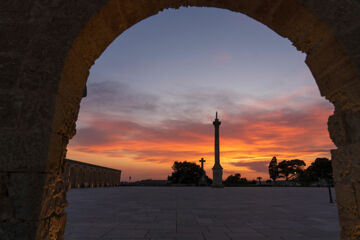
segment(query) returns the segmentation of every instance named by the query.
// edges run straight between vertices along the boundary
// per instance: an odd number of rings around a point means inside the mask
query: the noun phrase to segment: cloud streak
[[[127,84],[119,82],[113,81],[100,81],[102,82],[89,83],[87,87],[88,87],[88,93],[89,97],[85,98],[84,101],[83,107],[85,111],[95,109],[102,112],[120,112],[128,114],[137,111],[142,111],[148,113],[152,112],[157,110],[159,98],[154,95],[148,94],[134,89]]]
[[[265,161],[252,161],[248,162],[232,162],[231,165],[238,167],[245,167],[249,169],[250,171],[254,171],[258,173],[265,173],[269,172],[267,170],[269,162]]]

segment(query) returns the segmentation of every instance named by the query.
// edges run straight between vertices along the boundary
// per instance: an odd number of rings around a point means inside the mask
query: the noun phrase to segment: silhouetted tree
[[[277,160],[275,156],[274,156],[270,162],[269,165],[269,175],[271,179],[275,182],[279,175],[278,170]]]
[[[299,176],[299,181],[301,181],[302,185],[307,185],[311,183],[312,182],[316,182],[320,180],[321,179],[325,180],[327,184],[329,195],[329,203],[333,203],[331,188],[331,186],[333,183],[332,167],[331,160],[330,160],[326,158],[316,158],[314,162],[312,162],[310,166]]]
[[[186,161],[182,162],[179,162],[175,161],[172,167],[173,171],[171,176],[168,176],[168,180],[176,184],[198,184],[200,179],[203,174],[205,174],[201,167],[195,163],[191,163]],[[207,182],[212,181],[205,175],[207,181]]]
[[[237,186],[241,184],[245,184],[247,183],[247,179],[245,178],[241,178],[241,174],[240,173],[236,173],[236,174],[228,176],[226,180],[224,182],[225,185],[228,186]]]
[[[261,185],[261,181],[262,177],[257,177],[258,180],[260,185]]]
[[[303,167],[307,165],[305,163],[303,160],[295,159],[293,160],[285,160],[281,161],[278,165],[279,173],[279,177],[285,177],[286,182],[287,181],[291,178],[292,178],[296,177],[297,173],[301,175],[303,171]]]
[[[330,160],[326,158],[316,158],[316,160],[305,170],[309,171],[314,178],[324,179],[328,181],[331,180],[332,180],[332,167],[331,160]]]
[[[331,183],[332,181],[332,169],[331,160],[330,160],[326,158],[316,158],[314,162],[312,162],[310,166],[300,175],[298,179],[302,182],[302,184],[306,185],[312,182],[316,182],[320,180],[320,179],[324,179],[326,182]]]
[[[239,173],[237,173],[233,175],[229,175],[224,182],[227,185],[235,185],[239,183],[240,182],[241,174]]]

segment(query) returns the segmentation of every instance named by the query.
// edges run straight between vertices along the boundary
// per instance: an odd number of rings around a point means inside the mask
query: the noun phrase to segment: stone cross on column
[[[204,170],[204,162],[205,162],[207,161],[203,158],[202,157],[199,161],[201,164],[201,169]]]
[[[201,164],[201,168],[203,171],[202,175],[199,181],[199,185],[202,186],[206,186],[207,184],[207,182],[205,176],[204,166],[204,162],[205,162],[207,161],[203,158],[202,157],[199,161]]]

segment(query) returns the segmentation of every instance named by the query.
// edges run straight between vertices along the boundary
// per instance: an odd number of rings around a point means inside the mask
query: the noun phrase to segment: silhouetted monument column
[[[207,185],[207,182],[205,176],[204,166],[204,162],[205,162],[207,161],[203,158],[202,157],[199,161],[201,164],[201,168],[203,171],[203,173],[200,179],[199,184],[199,185],[203,186]]]
[[[219,141],[219,127],[221,124],[221,122],[219,120],[216,111],[216,117],[213,123],[215,130],[215,163],[212,169],[213,171],[213,182],[212,187],[223,187],[222,180],[223,169],[220,164],[220,160]]]

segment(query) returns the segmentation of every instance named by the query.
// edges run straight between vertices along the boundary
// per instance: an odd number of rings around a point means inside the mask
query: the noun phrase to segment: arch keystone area
[[[320,89],[320,93],[335,105],[335,110],[328,123],[330,136],[337,148],[332,151],[337,202],[342,230],[342,239],[359,239],[360,235],[360,73],[360,2],[356,0],[222,0],[114,0],[40,1],[36,0],[14,1],[6,0],[0,2],[0,47],[0,133],[0,236],[4,239],[63,239],[66,216],[64,212],[66,205],[66,190],[64,178],[66,146],[75,133],[75,123],[77,119],[82,94],[91,66],[104,50],[116,37],[136,23],[165,9],[183,6],[214,7],[226,9],[245,14],[263,23],[280,35],[289,39],[298,50],[307,54],[306,61]]]

